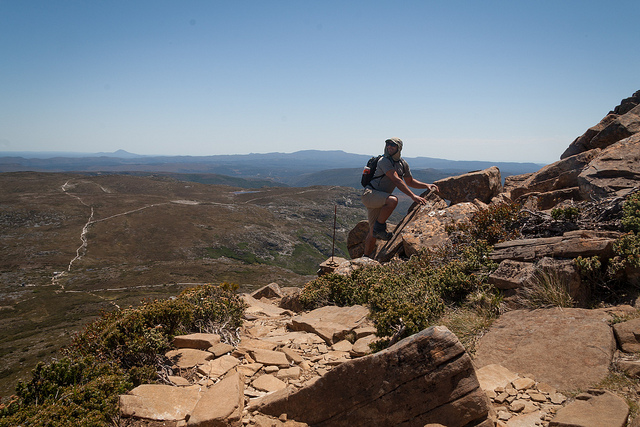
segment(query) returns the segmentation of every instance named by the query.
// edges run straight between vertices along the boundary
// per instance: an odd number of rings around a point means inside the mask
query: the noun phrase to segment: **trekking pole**
[[[337,205],[334,205],[334,216],[333,233],[332,246],[332,250],[331,263],[334,264],[335,264],[334,260],[335,244],[336,223],[337,213]]]

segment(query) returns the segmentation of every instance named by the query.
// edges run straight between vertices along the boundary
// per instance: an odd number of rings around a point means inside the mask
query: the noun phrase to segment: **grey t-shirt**
[[[390,195],[395,190],[396,186],[386,175],[386,172],[395,169],[400,178],[412,177],[409,166],[403,158],[396,162],[385,156],[379,160],[374,177],[370,184],[373,189],[389,193]]]

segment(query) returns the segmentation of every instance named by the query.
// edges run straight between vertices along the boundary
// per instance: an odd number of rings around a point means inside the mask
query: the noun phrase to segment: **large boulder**
[[[407,257],[416,254],[421,250],[437,248],[445,243],[449,237],[446,227],[452,225],[457,225],[469,222],[471,216],[479,209],[472,203],[464,202],[442,209],[429,211],[425,210],[420,210],[412,221],[406,225],[400,233],[403,243],[404,252]]]
[[[451,427],[493,425],[488,419],[489,403],[485,394],[480,388],[470,358],[456,337],[445,327],[435,326],[405,339],[386,350],[341,364],[313,383],[297,391],[290,388],[273,393],[252,404],[248,409],[275,416],[286,414],[290,418],[316,426],[388,426],[393,425],[422,426],[432,423],[437,423]]]
[[[241,418],[244,407],[244,382],[242,376],[235,371],[211,387],[205,390],[191,413],[187,423],[188,427],[231,426],[242,426]]]
[[[560,390],[585,389],[603,380],[609,374],[609,367],[616,349],[615,339],[608,323],[610,315],[603,311],[572,308],[553,308],[533,310],[516,310],[505,313],[493,323],[489,330],[478,342],[474,363],[478,368],[493,364],[499,364],[514,372],[532,374],[537,380],[547,383]]]
[[[556,415],[549,424],[550,427],[623,427],[627,424],[627,420],[629,413],[629,407],[624,399],[608,391],[600,390],[589,390],[589,392],[578,395],[575,401],[564,407],[559,409]]]
[[[417,218],[425,216],[434,215],[439,211],[447,208],[447,203],[441,198],[431,191],[426,191],[420,195],[426,198],[427,202],[425,205],[412,204],[407,213],[401,222],[394,230],[392,239],[385,243],[383,247],[379,249],[375,257],[379,262],[386,262],[390,260],[397,254],[403,250],[403,240],[402,231]]]
[[[500,170],[494,166],[481,171],[475,171],[460,175],[439,180],[435,182],[439,189],[438,193],[440,197],[450,201],[452,205],[463,202],[471,202],[477,199],[485,203],[489,203],[493,197],[499,194],[502,190],[502,184]]]
[[[578,176],[578,184],[584,197],[591,197],[602,198],[613,195],[624,196],[633,188],[640,186],[640,132],[608,147],[600,152]]]

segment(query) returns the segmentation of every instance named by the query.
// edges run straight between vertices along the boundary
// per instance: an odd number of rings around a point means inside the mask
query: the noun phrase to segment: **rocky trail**
[[[623,396],[596,386],[607,376],[610,366],[640,371],[640,361],[628,361],[629,346],[640,346],[640,319],[610,325],[614,317],[636,312],[635,308],[627,306],[597,310],[567,309],[517,310],[508,313],[481,338],[475,356],[468,355],[453,334],[443,327],[434,327],[406,339],[379,353],[371,354],[369,344],[377,340],[365,307],[325,307],[309,312],[296,312],[281,306],[290,306],[299,290],[270,284],[251,295],[242,295],[248,306],[243,327],[234,334],[201,333],[175,337],[176,350],[168,352],[162,384],[140,386],[120,398],[121,419],[136,425],[196,426],[214,425],[289,426],[322,425],[402,425],[487,426],[510,427],[547,426],[624,427],[630,414],[628,401],[638,401],[639,389],[627,390]]]

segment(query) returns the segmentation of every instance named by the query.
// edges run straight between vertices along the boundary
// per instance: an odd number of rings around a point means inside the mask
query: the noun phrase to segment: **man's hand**
[[[432,191],[433,192],[438,192],[439,190],[438,186],[434,184],[428,184],[427,186],[428,190]]]
[[[418,196],[414,194],[412,198],[413,201],[421,205],[425,205],[427,202],[427,200],[425,198]]]

